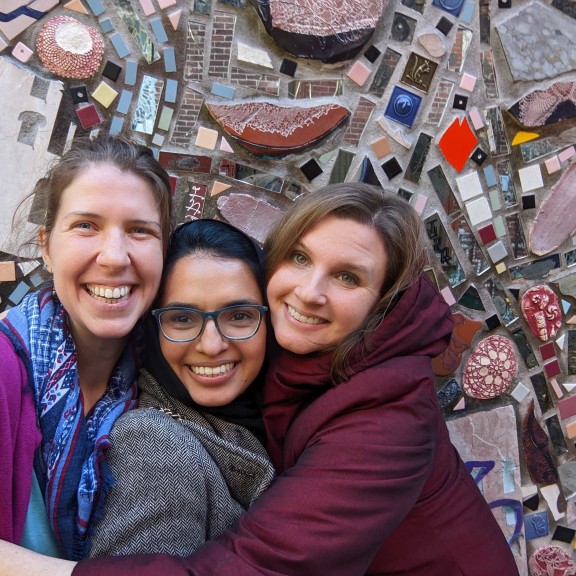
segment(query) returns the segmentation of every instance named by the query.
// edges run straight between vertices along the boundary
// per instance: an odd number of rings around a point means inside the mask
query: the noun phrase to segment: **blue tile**
[[[487,183],[488,188],[489,187],[496,186],[497,182],[497,177],[494,169],[492,165],[490,165],[483,168],[484,175]]]
[[[178,83],[175,79],[167,79],[166,82],[165,99],[164,97],[165,102],[174,103],[176,102]]]
[[[87,0],[87,2],[90,8],[94,14],[95,16],[99,16],[101,14],[106,10],[100,1],[101,0]]]
[[[116,32],[116,33],[110,35],[109,38],[113,45],[117,53],[119,58],[123,58],[130,54],[130,51],[124,40],[120,34]]]
[[[223,98],[232,99],[235,97],[235,89],[231,87],[216,83],[212,84],[211,92],[212,94],[223,97]]]
[[[121,133],[123,127],[124,121],[124,119],[120,117],[116,116],[115,115],[112,119],[110,126],[109,133],[109,134],[113,136],[118,135]]]
[[[99,22],[101,28],[104,33],[108,33],[113,31],[114,27],[110,19],[106,18]]]
[[[406,90],[398,86],[395,86],[385,112],[385,116],[399,123],[408,127],[412,127],[422,100],[421,97]]]
[[[22,299],[28,292],[31,288],[24,282],[20,282],[13,292],[12,292],[8,298],[15,305],[19,304]]]
[[[464,0],[433,0],[432,5],[445,11],[457,17],[459,16],[463,6]]]
[[[131,61],[127,61],[125,69],[125,83],[128,85],[135,85],[137,80],[138,65],[137,62]]]
[[[156,37],[158,43],[164,43],[168,41],[168,37],[160,17],[155,17],[157,18],[150,19],[149,22]]]
[[[123,114],[128,114],[130,105],[132,98],[132,92],[126,90],[122,90],[120,98],[118,104],[117,108],[117,112]]]
[[[473,20],[475,9],[476,4],[474,0],[465,0],[462,10],[460,14],[460,19],[465,23],[470,24]]]
[[[525,533],[526,540],[535,539],[548,535],[549,529],[547,511],[524,515]]]
[[[177,68],[176,69],[175,49],[172,47],[166,47],[163,51],[164,62],[165,72],[169,73],[172,72],[176,72]]]

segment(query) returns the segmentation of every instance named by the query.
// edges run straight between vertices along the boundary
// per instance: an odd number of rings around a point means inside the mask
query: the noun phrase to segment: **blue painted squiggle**
[[[20,7],[8,13],[0,12],[0,22],[4,23],[12,21],[20,16],[24,15],[28,16],[37,20],[44,16],[45,12],[38,11],[28,7]]]

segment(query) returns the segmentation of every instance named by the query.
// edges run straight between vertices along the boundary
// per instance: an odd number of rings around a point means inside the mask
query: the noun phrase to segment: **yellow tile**
[[[514,146],[536,139],[540,137],[540,135],[536,133],[531,133],[523,131],[519,131],[515,136],[511,144]]]
[[[501,274],[507,270],[507,269],[506,265],[502,262],[499,262],[495,267],[497,274]]]
[[[103,106],[107,108],[111,105],[114,100],[118,95],[118,92],[108,85],[102,80],[98,86],[92,94],[92,97],[96,100]]]

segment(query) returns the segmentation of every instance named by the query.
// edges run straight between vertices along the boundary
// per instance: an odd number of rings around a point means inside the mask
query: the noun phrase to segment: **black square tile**
[[[489,330],[493,330],[500,326],[501,324],[499,319],[497,315],[495,314],[485,320],[485,323]]]
[[[288,59],[283,59],[283,60],[280,67],[280,72],[289,76],[294,77],[297,67],[297,63]]]
[[[524,210],[533,209],[537,206],[536,205],[535,195],[530,194],[532,195],[526,195],[522,196],[522,207]]]
[[[397,194],[401,197],[405,199],[406,201],[410,202],[411,198],[412,198],[413,194],[412,192],[402,188],[399,188]]]
[[[364,56],[369,62],[374,63],[379,56],[380,56],[381,52],[378,48],[373,45],[372,45],[364,52]]]
[[[468,101],[468,97],[463,95],[457,94],[455,94],[452,107],[455,109],[464,110],[466,110],[467,105]]]
[[[311,181],[318,176],[324,172],[316,160],[312,158],[300,167],[301,172],[302,171],[309,181]]]
[[[389,180],[393,179],[396,176],[402,172],[402,168],[399,163],[397,159],[394,157],[382,164],[382,168]]]
[[[115,82],[118,78],[119,75],[122,70],[122,67],[108,60],[105,65],[102,75],[111,80]]]
[[[556,528],[552,537],[553,540],[561,541],[570,544],[574,538],[576,531],[567,527],[561,526],[559,524]]]
[[[518,302],[519,299],[519,294],[520,290],[516,288],[508,288],[508,290]]]
[[[510,0],[498,0],[498,7],[502,9],[508,9],[512,7],[512,1]]]
[[[480,148],[476,148],[471,157],[471,158],[476,164],[480,166],[487,158],[488,154]]]
[[[79,86],[75,87],[71,87],[69,90],[74,104],[87,103],[89,102],[89,98],[86,86]]]
[[[523,501],[523,506],[533,511],[535,511],[539,508],[540,499],[538,494],[534,494],[534,495]]]
[[[439,21],[436,26],[436,27],[440,32],[446,36],[448,35],[453,26],[453,24],[450,20],[443,16]]]

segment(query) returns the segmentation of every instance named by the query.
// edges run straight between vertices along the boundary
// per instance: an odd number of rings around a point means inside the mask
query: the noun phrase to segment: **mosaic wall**
[[[35,255],[16,264],[15,244],[33,228],[23,221],[11,232],[11,213],[53,159],[61,155],[77,136],[102,130],[151,145],[173,178],[177,222],[209,216],[226,219],[261,241],[279,214],[301,195],[333,182],[361,181],[379,184],[406,198],[421,215],[429,235],[430,274],[454,312],[456,327],[450,349],[434,362],[439,397],[455,443],[502,526],[524,575],[573,574],[576,566],[572,559],[576,520],[576,245],[571,236],[576,229],[576,129],[576,3],[572,0],[341,0],[295,0],[290,4],[272,0],[3,0],[0,4],[0,92],[3,110],[0,125],[1,206],[0,310],[12,306],[47,277]]]

